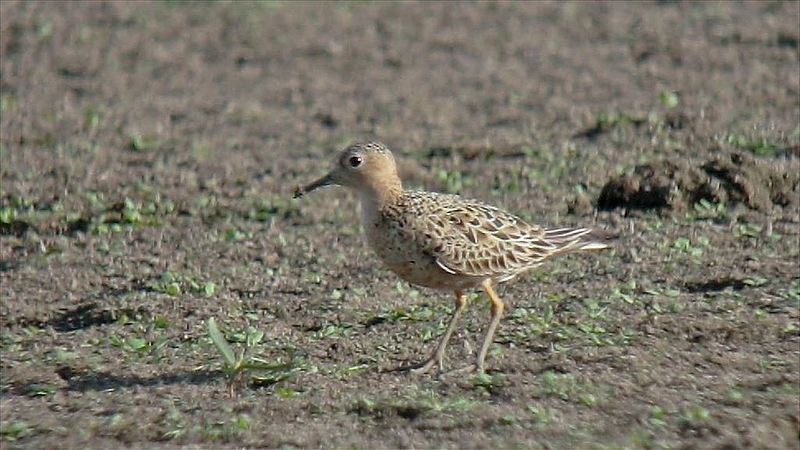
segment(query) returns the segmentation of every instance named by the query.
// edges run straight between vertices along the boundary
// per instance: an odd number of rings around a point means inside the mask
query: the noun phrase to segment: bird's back
[[[462,285],[476,285],[488,277],[500,283],[509,280],[521,272],[537,266],[549,257],[566,252],[606,248],[606,244],[593,240],[589,228],[562,228],[549,230],[530,224],[515,216],[502,210],[477,201],[465,199],[459,196],[420,191],[406,191],[394,201],[383,205],[364,226],[372,245],[384,262],[409,281],[424,285],[436,284],[427,279],[419,279],[418,272],[438,271],[444,282],[451,283],[456,279],[462,280]],[[414,261],[414,266],[408,266],[408,261]]]

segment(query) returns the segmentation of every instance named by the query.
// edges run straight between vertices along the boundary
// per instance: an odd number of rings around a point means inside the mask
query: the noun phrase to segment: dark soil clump
[[[611,179],[602,189],[598,202],[598,208],[607,210],[620,207],[632,209],[650,209],[655,208],[683,211],[702,200],[718,203],[742,203],[752,209],[764,212],[770,212],[775,204],[783,207],[800,205],[800,175],[797,170],[797,162],[793,158],[776,160],[760,158],[736,152],[714,157],[698,166],[686,161],[663,160],[637,166],[633,172]]]

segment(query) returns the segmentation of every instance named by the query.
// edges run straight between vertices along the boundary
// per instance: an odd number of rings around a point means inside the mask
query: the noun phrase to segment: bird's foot
[[[483,374],[485,371],[482,365],[475,364],[471,364],[464,367],[459,368],[450,370],[442,374],[442,376],[458,375],[471,374]]]
[[[387,370],[387,372],[408,372],[419,375],[431,372],[432,369],[436,368],[437,373],[442,373],[442,363],[434,356],[419,363],[408,365],[403,365]]]
[[[434,359],[430,359],[411,367],[409,370],[412,373],[418,375],[425,374],[429,372],[436,367],[437,367],[437,363]],[[440,373],[442,368],[439,365],[437,372]]]

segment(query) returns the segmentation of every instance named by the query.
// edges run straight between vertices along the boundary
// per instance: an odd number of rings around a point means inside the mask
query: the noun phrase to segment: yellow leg
[[[491,321],[487,331],[477,359],[476,368],[477,372],[482,373],[484,370],[484,364],[486,355],[490,346],[493,341],[494,335],[504,310],[504,304],[494,291],[491,284],[491,280],[488,279],[482,283],[483,289],[491,301]]]
[[[435,350],[428,359],[419,365],[410,369],[416,373],[422,373],[426,372],[432,368],[434,364],[438,364],[438,368],[440,372],[443,370],[443,359],[447,345],[455,328],[457,321],[460,316],[463,309],[466,304],[466,296],[460,291],[455,291],[455,308],[449,322],[446,330]]]

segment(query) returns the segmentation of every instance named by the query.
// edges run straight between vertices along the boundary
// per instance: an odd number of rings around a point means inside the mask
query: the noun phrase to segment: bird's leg
[[[494,291],[492,287],[491,280],[488,279],[481,284],[484,290],[491,302],[491,321],[486,333],[482,346],[478,355],[475,369],[480,373],[484,372],[484,361],[490,345],[493,341],[494,335],[504,310],[504,304]]]
[[[447,345],[455,328],[457,322],[466,303],[466,297],[460,290],[455,290],[455,309],[450,319],[446,330],[435,350],[428,359],[418,365],[411,368],[410,370],[415,373],[424,373],[431,369],[436,363],[440,372],[443,370],[443,359]]]

